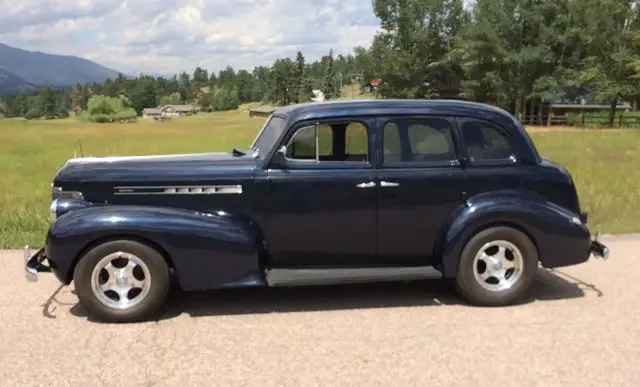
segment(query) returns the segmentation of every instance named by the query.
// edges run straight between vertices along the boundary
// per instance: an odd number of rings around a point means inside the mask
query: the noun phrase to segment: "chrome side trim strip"
[[[176,195],[229,194],[242,194],[243,190],[241,185],[212,185],[210,186],[120,186],[114,187],[114,195]]]
[[[364,268],[324,269],[268,269],[265,276],[269,286],[294,286],[315,285],[340,284],[370,282],[397,281],[404,281],[428,279],[439,279],[443,277],[442,273],[431,266],[421,266],[417,267],[386,267]]]

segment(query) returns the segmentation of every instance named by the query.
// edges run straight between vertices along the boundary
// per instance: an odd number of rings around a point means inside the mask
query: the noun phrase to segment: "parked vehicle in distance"
[[[452,278],[460,294],[471,304],[490,306],[508,305],[525,295],[540,265],[549,268],[580,264],[593,255],[606,259],[609,249],[590,234],[571,175],[563,167],[540,156],[522,124],[506,111],[484,104],[451,100],[364,100],[300,104],[279,108],[269,117],[249,149],[205,154],[70,159],[54,178],[51,211],[52,221],[44,247],[33,254],[26,247],[26,276],[35,281],[40,271],[51,271],[65,286],[73,282],[80,301],[90,314],[104,321],[127,322],[149,319],[161,309],[168,292],[171,272],[184,291],[226,288],[318,285],[372,281],[401,281],[434,278]]]

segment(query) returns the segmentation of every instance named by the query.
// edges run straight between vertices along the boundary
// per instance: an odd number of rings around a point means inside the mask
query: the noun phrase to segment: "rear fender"
[[[476,233],[491,226],[509,226],[524,232],[536,246],[541,264],[546,267],[566,266],[587,260],[590,240],[589,230],[580,220],[579,216],[532,193],[524,192],[504,191],[504,192],[479,195],[468,200],[454,212],[442,231],[435,256],[441,257],[444,276],[450,278],[456,277],[460,255],[467,241]]]
[[[260,278],[259,256],[262,245],[261,231],[247,218],[222,212],[204,213],[188,210],[151,207],[105,205],[74,210],[63,215],[52,224],[48,232],[46,249],[47,255],[58,271],[58,277],[67,284],[71,282],[75,265],[82,254],[97,241],[113,238],[123,238],[130,237],[147,241],[161,249],[175,269],[179,284],[185,290],[208,289],[247,283],[247,278],[252,278],[254,283]]]

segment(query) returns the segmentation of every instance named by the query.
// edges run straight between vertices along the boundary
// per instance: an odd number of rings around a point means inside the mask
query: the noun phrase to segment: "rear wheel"
[[[139,242],[128,240],[116,240],[103,243],[93,248],[81,257],[74,273],[74,284],[80,302],[90,314],[103,321],[110,322],[133,322],[149,319],[159,313],[168,293],[170,282],[169,268],[160,253],[148,246]]]
[[[456,281],[456,287],[463,297],[472,304],[483,306],[499,306],[511,304],[522,297],[530,286],[537,270],[538,258],[537,249],[528,236],[518,230],[508,227],[493,227],[481,231],[474,235],[465,246],[461,254]]]

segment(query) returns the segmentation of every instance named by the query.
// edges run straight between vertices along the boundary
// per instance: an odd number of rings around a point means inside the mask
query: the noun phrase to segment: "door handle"
[[[399,183],[393,182],[381,181],[381,187],[395,187],[399,186]]]
[[[375,187],[376,183],[372,181],[368,182],[364,182],[356,185],[356,187],[361,188],[370,188]]]

